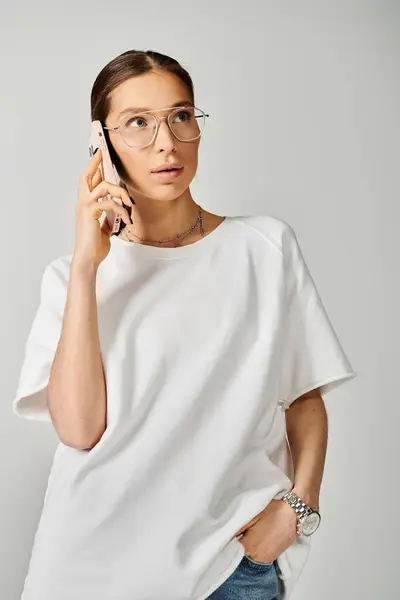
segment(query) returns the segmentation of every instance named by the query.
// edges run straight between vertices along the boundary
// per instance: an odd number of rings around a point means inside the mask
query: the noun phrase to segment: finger
[[[98,148],[90,159],[88,166],[86,170],[85,174],[87,178],[91,178],[93,177],[101,162],[102,158],[102,152],[100,148]]]
[[[100,202],[97,202],[90,206],[94,218],[99,219],[104,211],[112,211],[117,214],[121,215],[122,218],[127,225],[129,225],[132,223],[126,208],[125,208],[118,203],[111,199],[107,199]]]
[[[90,184],[95,174],[99,168],[102,158],[102,152],[100,148],[98,148],[91,158],[87,169],[84,173],[84,177],[88,185],[89,190],[90,188]]]
[[[92,179],[90,190],[91,191],[102,181],[102,177],[100,169],[97,169],[95,174]]]
[[[87,172],[86,180],[88,184],[88,186],[91,192],[95,186],[93,183],[93,179],[97,178],[98,180],[96,184],[97,185],[102,181],[103,177],[102,178],[100,167],[101,159],[96,158],[99,153],[101,153],[100,147],[97,152],[91,158]],[[97,162],[93,162],[95,158]]]
[[[92,156],[88,167],[81,175],[79,179],[79,197],[83,199],[88,191],[91,192],[93,188],[92,184],[92,180],[101,162],[101,149],[99,148],[96,153]]]
[[[116,199],[121,199],[122,203],[128,206],[133,207],[133,203],[130,198],[128,193],[125,189],[120,186],[111,183],[105,180],[104,180],[95,187],[90,193],[91,201],[97,200],[101,197],[107,196],[107,194]]]
[[[102,181],[102,178],[100,170],[98,169],[93,177],[91,182],[87,181],[87,186],[88,190],[86,191],[92,192],[95,187]]]

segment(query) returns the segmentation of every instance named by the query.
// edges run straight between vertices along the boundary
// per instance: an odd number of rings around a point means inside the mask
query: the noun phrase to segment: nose
[[[176,141],[177,141],[175,137],[172,133],[168,125],[166,116],[165,118],[160,119],[159,126],[156,137],[154,141],[156,148],[164,148],[168,149],[176,147]]]

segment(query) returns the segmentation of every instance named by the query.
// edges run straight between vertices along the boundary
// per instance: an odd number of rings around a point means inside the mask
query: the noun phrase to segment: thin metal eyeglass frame
[[[166,120],[169,128],[171,132],[178,141],[184,142],[188,142],[193,141],[199,138],[202,134],[203,130],[199,133],[201,134],[195,138],[188,140],[183,140],[179,139],[172,129],[169,121],[169,117],[176,111],[181,109],[188,108],[196,109],[202,112],[205,118],[211,115],[204,113],[203,109],[193,106],[181,106],[179,107],[170,107],[150,110],[148,111],[142,111],[133,115],[129,118],[132,118],[139,115],[151,113],[164,110],[170,110],[172,111],[168,116],[164,117],[159,117],[152,115],[156,120],[156,128],[152,138],[150,142],[143,146],[130,146],[125,140],[120,130],[121,125],[119,124],[115,127],[107,127],[103,124],[103,128],[111,131],[118,131],[121,137],[124,142],[128,147],[143,148],[148,146],[152,144],[158,132],[159,128],[160,121]]]

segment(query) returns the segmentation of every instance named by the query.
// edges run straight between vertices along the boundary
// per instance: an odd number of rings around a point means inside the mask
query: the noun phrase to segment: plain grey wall
[[[175,57],[190,71],[195,83],[197,105],[210,114],[201,143],[198,175],[192,187],[194,198],[207,209],[222,215],[271,214],[287,220],[296,230],[308,264],[338,335],[359,377],[326,397],[330,426],[328,453],[321,495],[322,524],[313,541],[312,552],[292,599],[321,600],[394,598],[399,585],[398,433],[399,393],[395,380],[399,359],[399,178],[399,119],[400,5],[396,1],[266,2],[218,2],[168,3],[148,2],[21,2],[1,8],[2,85],[1,98],[1,181],[3,201],[1,247],[1,379],[3,386],[0,420],[1,483],[0,596],[6,600],[19,600],[57,439],[51,425],[19,420],[11,410],[26,339],[39,302],[40,278],[46,264],[55,257],[72,252],[78,177],[88,164],[89,96],[94,77],[110,59],[129,48],[157,50]]]

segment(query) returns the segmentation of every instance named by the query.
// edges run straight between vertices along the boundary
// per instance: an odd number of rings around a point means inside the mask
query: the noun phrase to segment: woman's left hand
[[[245,546],[245,554],[256,561],[268,563],[272,562],[294,542],[299,537],[297,533],[297,517],[295,512],[287,503],[280,500],[272,500],[263,511],[236,533],[234,537],[239,536],[244,529],[244,532],[239,541]]]

